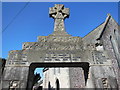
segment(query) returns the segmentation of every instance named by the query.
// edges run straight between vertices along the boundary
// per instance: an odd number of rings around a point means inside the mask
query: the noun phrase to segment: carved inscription
[[[80,57],[77,57],[73,54],[46,54],[45,59],[44,57],[44,61],[49,61],[47,62],[52,61],[56,61],[60,62],[69,61],[81,61]]]

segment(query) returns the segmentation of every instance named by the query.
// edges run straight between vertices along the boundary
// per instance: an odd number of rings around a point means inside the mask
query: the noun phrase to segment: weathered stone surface
[[[54,18],[55,19],[55,23],[54,26],[55,24],[54,29],[53,35],[68,35],[66,31],[65,33],[64,19],[68,17],[69,17],[69,8],[64,8],[64,5],[60,4],[55,4],[55,7],[53,7],[49,9],[49,13],[50,17]]]
[[[11,67],[7,66],[5,69],[5,71],[3,75],[3,78],[2,87],[8,89],[6,88],[10,88],[11,84],[10,83],[14,82],[18,82],[18,86],[17,84],[16,88],[22,88],[20,89],[24,88],[22,89],[26,88],[28,75],[29,71],[28,73],[29,69],[30,68],[26,66],[22,67],[24,66],[9,66]]]
[[[69,9],[64,7],[64,5],[62,5],[56,4],[55,7],[50,8],[49,14],[51,15],[49,16],[55,19],[54,30],[54,32],[48,36],[38,36],[38,42],[27,42],[23,43],[22,50],[14,50],[9,52],[9,56],[7,62],[3,78],[3,88],[14,88],[14,85],[16,85],[15,89],[16,88],[24,88],[29,90],[32,88],[34,71],[37,66],[31,66],[32,64],[37,63],[39,64],[40,62],[44,63],[57,62],[57,63],[64,62],[79,62],[83,63],[86,62],[90,64],[90,66],[86,66],[87,68],[83,66],[76,68],[61,68],[63,67],[57,68],[53,68],[45,67],[44,71],[43,88],[56,88],[59,82],[59,87],[62,88],[105,88],[103,89],[111,88],[111,89],[120,87],[120,35],[120,31],[118,28],[119,26],[112,17],[113,16],[108,15],[108,16],[104,22],[91,32],[83,38],[79,37],[74,37],[70,35],[65,31],[64,20],[65,18],[69,17]]]
[[[6,63],[6,59],[0,58],[0,90],[2,89],[2,77],[4,69]]]
[[[88,80],[88,82],[95,82],[91,84],[93,85],[88,85],[91,83],[87,83],[87,88],[104,88],[105,82],[107,83],[107,88],[116,88],[117,89],[119,85],[117,82],[116,76],[115,75],[114,70],[110,65],[106,66],[108,65],[92,65],[89,70],[89,75],[90,73]]]
[[[71,67],[69,71],[70,81],[70,88],[85,88],[85,81],[84,70],[82,68],[78,67],[79,68]]]

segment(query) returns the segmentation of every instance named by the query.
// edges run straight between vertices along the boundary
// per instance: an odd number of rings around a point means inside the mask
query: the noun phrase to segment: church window
[[[60,90],[59,80],[57,78],[56,83],[56,90]]]
[[[115,35],[116,31],[114,28],[114,33]]]
[[[49,81],[48,86],[48,90],[51,90],[51,86]]]
[[[119,36],[115,28],[114,31],[115,40],[118,41],[118,36]]]

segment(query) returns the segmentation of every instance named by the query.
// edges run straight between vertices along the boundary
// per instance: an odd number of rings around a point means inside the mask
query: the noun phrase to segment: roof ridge
[[[105,21],[103,22],[96,27],[91,31],[83,37],[83,38],[87,36],[94,31],[96,30],[94,29],[96,29],[102,25],[104,22],[105,24]]]

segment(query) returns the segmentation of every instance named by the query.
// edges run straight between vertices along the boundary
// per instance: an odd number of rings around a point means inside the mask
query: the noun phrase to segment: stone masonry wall
[[[112,42],[116,39],[114,38],[120,36],[120,32],[118,28],[118,25],[112,17],[111,17],[106,27],[102,37],[101,39],[103,44],[104,48],[106,51],[108,55],[109,59],[112,63],[112,67],[114,68],[114,72],[115,72],[118,83],[120,86],[120,80],[119,76],[120,78],[119,74],[120,70],[120,66],[118,66],[120,62],[120,53],[119,49],[118,42],[120,42],[120,41],[118,41]],[[118,35],[116,37],[115,33],[115,31]],[[112,44],[117,44],[115,46]]]

